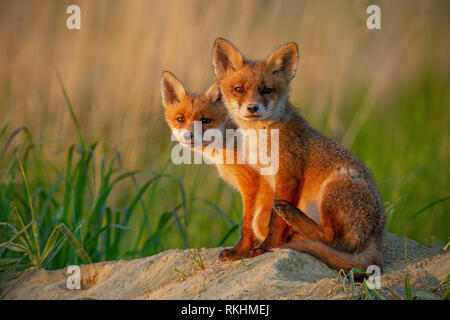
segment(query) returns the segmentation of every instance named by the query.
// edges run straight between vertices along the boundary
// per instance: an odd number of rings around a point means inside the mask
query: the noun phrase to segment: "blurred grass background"
[[[291,86],[291,100],[315,127],[350,148],[373,172],[387,210],[387,230],[407,236],[425,244],[443,246],[450,240],[450,201],[436,202],[449,196],[450,54],[450,3],[443,1],[376,1],[381,8],[382,29],[373,31],[366,28],[366,7],[375,1],[277,1],[260,0],[202,1],[123,1],[113,0],[79,1],[52,0],[44,1],[0,1],[0,126],[8,124],[0,141],[0,221],[6,221],[16,207],[26,224],[32,217],[17,159],[22,159],[37,212],[42,245],[54,226],[63,221],[94,260],[141,257],[169,248],[232,245],[239,239],[238,225],[242,209],[239,195],[219,179],[213,166],[175,165],[170,162],[171,141],[161,105],[159,80],[162,70],[171,70],[191,91],[204,91],[214,80],[211,62],[211,51],[215,37],[226,37],[250,58],[264,58],[283,43],[294,40],[300,47],[300,65]],[[107,166],[113,162],[117,175],[138,169],[144,170],[115,184],[104,201],[98,201],[102,189]],[[48,266],[55,269],[80,260],[66,242]],[[81,7],[81,30],[67,30],[65,9],[73,3]],[[60,73],[87,145],[83,149],[55,71]],[[70,176],[70,154],[79,165]],[[88,146],[95,141],[100,141],[94,149]],[[2,240],[7,240],[6,231],[2,232]],[[88,229],[86,221],[94,221]],[[146,185],[155,176],[154,184]],[[23,126],[28,130],[14,131]],[[5,257],[15,256],[4,251]]]

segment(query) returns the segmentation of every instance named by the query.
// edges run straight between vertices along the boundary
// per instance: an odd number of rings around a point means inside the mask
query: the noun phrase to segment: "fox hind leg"
[[[321,228],[318,224],[299,209],[295,206],[287,201],[283,200],[275,200],[273,204],[273,208],[276,213],[290,226],[293,231],[307,238],[312,239],[324,239],[324,234]]]

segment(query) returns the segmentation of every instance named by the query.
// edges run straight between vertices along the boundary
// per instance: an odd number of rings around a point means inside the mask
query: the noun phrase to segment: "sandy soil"
[[[311,256],[286,249],[278,249],[253,259],[224,263],[217,260],[221,248],[203,249],[199,250],[205,266],[204,271],[195,263],[188,250],[169,250],[154,256],[128,261],[124,260],[104,262],[81,266],[81,290],[69,290],[66,286],[67,276],[66,269],[52,271],[29,269],[18,278],[7,282],[0,290],[0,299],[196,299],[334,299],[349,298],[349,285],[344,285],[337,272]],[[381,294],[388,298],[398,298],[404,296],[404,281],[406,273],[409,274],[413,293],[426,297],[433,297],[428,290],[439,285],[450,271],[450,252],[422,246],[411,240],[406,240],[407,256],[405,258],[405,240],[387,233],[384,243],[385,270],[381,282]]]

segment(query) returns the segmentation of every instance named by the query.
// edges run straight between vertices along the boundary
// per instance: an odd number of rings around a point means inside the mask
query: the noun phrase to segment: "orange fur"
[[[248,253],[249,257],[261,254],[275,247],[283,245],[315,255],[333,267],[346,269],[350,266],[361,266],[369,262],[376,262],[381,268],[381,241],[384,228],[384,212],[381,200],[370,172],[353,154],[331,139],[312,128],[288,101],[289,83],[295,75],[298,59],[298,50],[296,44],[290,43],[277,50],[265,60],[253,61],[244,59],[237,49],[227,41],[219,38],[215,42],[213,54],[213,63],[225,104],[230,114],[238,126],[243,129],[279,129],[279,170],[275,176],[266,178],[274,183],[274,200],[284,200],[273,204],[279,204],[279,209],[271,212],[268,235],[261,245]],[[371,259],[349,260],[349,254],[356,254],[368,251]]]
[[[266,237],[268,230],[269,213],[272,205],[273,192],[266,180],[257,173],[252,167],[242,164],[237,164],[237,151],[233,148],[235,164],[225,164],[225,153],[222,159],[223,164],[216,164],[220,176],[238,190],[241,194],[243,205],[243,215],[240,241],[231,249],[224,249],[219,256],[221,260],[235,260],[240,258],[257,245]],[[194,121],[201,121],[206,118],[210,122],[201,124],[203,132],[209,129],[220,129],[225,137],[225,129],[237,129],[221,101],[220,92],[216,83],[204,94],[187,94],[181,83],[170,72],[163,72],[161,80],[161,86],[163,102],[167,122],[173,131],[184,129],[188,132],[193,132]],[[179,141],[194,149],[193,145],[184,141]],[[203,151],[206,146],[202,146],[198,151]],[[183,118],[182,122],[177,120]]]

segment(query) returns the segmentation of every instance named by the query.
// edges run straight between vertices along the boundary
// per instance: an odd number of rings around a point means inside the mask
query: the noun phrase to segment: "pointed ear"
[[[298,48],[295,43],[291,42],[283,46],[277,50],[267,59],[266,64],[268,70],[273,74],[279,74],[285,77],[286,81],[290,81],[295,75],[299,57],[298,54]]]
[[[225,76],[231,72],[236,71],[242,67],[244,59],[237,49],[229,42],[222,38],[217,38],[214,44],[213,53],[213,61],[214,71],[217,78],[221,78]]]
[[[222,95],[220,89],[220,87],[218,81],[215,81],[207,91],[205,95],[209,97],[211,102],[214,104],[218,105],[222,103]]]
[[[179,103],[186,93],[184,88],[180,81],[171,73],[166,71],[161,74],[161,93],[163,106],[166,107]]]

